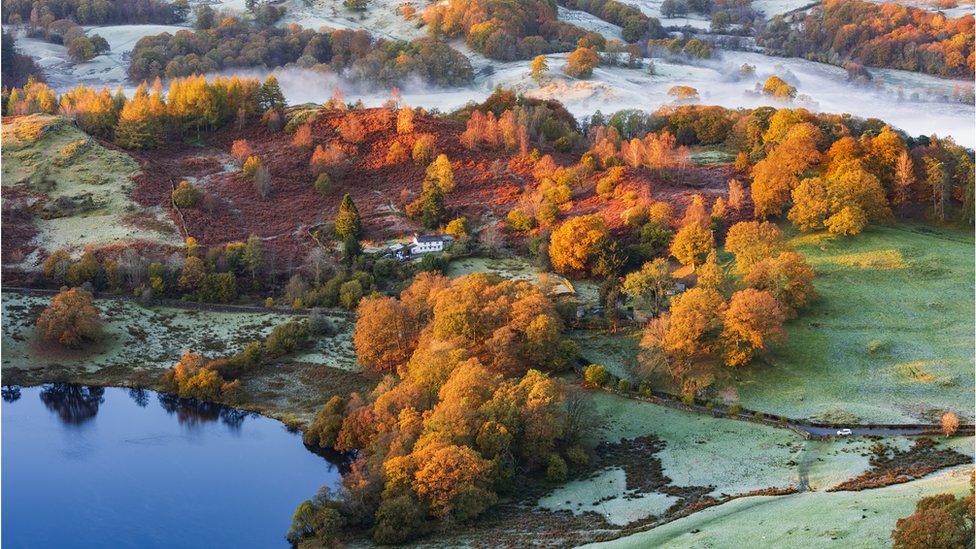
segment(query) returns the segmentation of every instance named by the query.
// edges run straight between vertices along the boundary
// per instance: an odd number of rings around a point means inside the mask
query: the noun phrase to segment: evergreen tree
[[[251,277],[253,287],[258,288],[258,274],[264,266],[264,257],[261,239],[252,233],[248,239],[243,252],[242,260],[245,266],[248,270]]]
[[[343,198],[337,215],[335,221],[335,234],[338,239],[344,239],[348,236],[359,237],[361,233],[361,223],[358,210],[350,195],[346,193]]]
[[[348,266],[352,266],[356,258],[361,254],[362,250],[361,245],[357,237],[349,233],[343,240],[343,262]]]
[[[275,75],[269,75],[259,90],[259,104],[262,111],[266,111],[270,109],[283,109],[286,105],[285,99]]]
[[[438,185],[429,185],[423,192],[420,198],[421,202],[421,220],[424,227],[428,229],[434,229],[440,225],[446,213],[444,203],[444,195],[441,189]]]

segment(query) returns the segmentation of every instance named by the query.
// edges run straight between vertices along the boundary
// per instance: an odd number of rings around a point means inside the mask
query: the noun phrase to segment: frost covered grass
[[[660,516],[677,501],[677,497],[656,492],[635,494],[628,493],[625,470],[613,466],[590,478],[571,481],[561,486],[539,501],[537,506],[554,511],[566,510],[576,514],[587,512],[594,512],[604,516],[609,523],[621,526],[652,516]]]
[[[833,440],[806,440],[790,430],[677,410],[602,392],[588,392],[605,426],[593,434],[591,442],[617,443],[623,440],[651,435],[663,441],[663,449],[639,462],[622,466],[610,465],[587,477],[570,481],[542,497],[537,504],[544,509],[569,511],[575,514],[593,512],[603,516],[611,524],[621,526],[652,517],[662,517],[677,500],[674,496],[657,491],[627,490],[627,471],[652,466],[654,459],[660,460],[663,475],[671,479],[667,487],[679,490],[702,486],[705,494],[717,498],[734,497],[769,488],[795,488],[800,492],[823,492],[868,470],[873,440],[865,438],[841,438]],[[973,437],[938,440],[938,444],[972,455]],[[886,445],[905,450],[914,443],[910,438],[891,438],[881,441]],[[791,524],[807,524],[795,519]]]
[[[661,460],[664,474],[677,486],[710,486],[712,496],[734,495],[771,487],[783,488],[796,485],[798,479],[794,465],[796,457],[806,442],[798,435],[788,430],[682,411],[595,391],[592,395],[598,411],[606,421],[606,426],[598,436],[602,440],[610,442],[652,434],[662,439],[667,446],[655,456]]]
[[[814,282],[821,299],[788,326],[789,340],[772,348],[765,363],[758,363],[739,373],[738,391],[743,407],[789,416],[881,422],[934,421],[947,409],[970,421],[974,416],[972,393],[974,377],[973,237],[963,232],[918,225],[903,225],[896,227],[873,227],[854,238],[833,238],[820,234],[796,236],[792,242],[818,272]]]
[[[570,333],[570,337],[580,346],[581,355],[587,362],[604,365],[607,370],[615,376],[633,381],[637,381],[633,375],[639,349],[640,332],[621,329],[616,334],[612,334],[591,330],[575,330]]]
[[[971,467],[961,467],[908,483],[859,492],[807,492],[784,496],[757,496],[738,499],[697,513],[651,530],[599,545],[605,547],[811,547],[817,546],[884,547],[890,545],[890,533],[898,519],[912,514],[917,501],[923,497],[948,492],[958,496],[968,493]]]
[[[557,274],[541,272],[526,259],[521,257],[491,258],[478,257],[467,257],[451,261],[446,274],[452,278],[476,272],[482,272],[496,274],[504,278],[533,282],[549,295],[557,295],[571,293],[572,283],[563,277]]]
[[[266,336],[274,327],[296,317],[277,313],[216,312],[159,307],[145,308],[132,301],[116,299],[96,299],[104,321],[105,340],[89,352],[63,352],[38,340],[33,332],[36,317],[49,301],[49,297],[31,296],[9,292],[2,295],[3,324],[2,335],[3,354],[2,363],[5,372],[8,368],[94,371],[105,368],[123,368],[137,370],[161,370],[172,366],[186,350],[190,350],[211,358],[236,353],[252,341]],[[318,338],[311,349],[287,358],[296,362],[312,362],[356,371],[354,354],[350,354],[351,323],[337,317],[331,319],[338,332],[336,336]]]
[[[179,245],[181,240],[175,225],[160,208],[141,208],[131,201],[129,194],[135,185],[131,178],[141,172],[139,165],[125,153],[105,148],[62,117],[35,114],[14,119],[2,125],[3,146],[2,183],[5,188],[20,188],[45,197],[46,201],[35,221],[38,234],[34,244],[49,252],[63,248],[79,250],[88,245],[102,245],[131,240],[147,240],[170,245]],[[147,222],[135,227],[125,221],[126,216],[140,211]],[[25,262],[32,266],[38,258],[29,255]]]

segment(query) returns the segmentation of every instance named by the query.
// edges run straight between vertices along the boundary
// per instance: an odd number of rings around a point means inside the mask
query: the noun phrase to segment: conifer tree
[[[343,198],[337,215],[335,221],[335,234],[338,239],[344,239],[348,236],[359,237],[361,233],[361,222],[358,210],[350,195],[346,193]]]
[[[424,227],[428,229],[433,229],[439,226],[446,213],[444,205],[444,194],[440,187],[436,185],[429,185],[422,193],[420,198],[421,202],[421,221]]]
[[[278,82],[277,78],[273,75],[269,75],[259,90],[259,104],[262,111],[266,111],[270,109],[280,109],[286,106],[285,99]]]

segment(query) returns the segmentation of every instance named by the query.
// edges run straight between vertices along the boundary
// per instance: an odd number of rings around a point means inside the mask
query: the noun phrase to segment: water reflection
[[[56,412],[64,424],[80,425],[95,417],[98,412],[99,406],[104,400],[104,387],[91,387],[62,383],[44,385],[40,393],[40,399],[50,411]]]
[[[4,402],[14,402],[21,397],[21,387],[14,385],[10,386],[4,386],[0,389],[0,393]]]
[[[128,393],[133,402],[141,408],[145,408],[149,401],[149,392],[144,389],[140,388],[133,388],[128,390]]]
[[[192,427],[202,423],[213,422],[219,420],[232,431],[239,431],[244,419],[248,417],[257,417],[258,414],[226,407],[218,404],[190,399],[182,399],[173,394],[163,393],[158,393],[157,398],[162,408],[169,414],[175,414],[179,424],[188,427]]]

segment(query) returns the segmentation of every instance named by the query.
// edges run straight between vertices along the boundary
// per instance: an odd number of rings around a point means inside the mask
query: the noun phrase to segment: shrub
[[[535,220],[524,212],[523,210],[517,208],[509,211],[506,218],[508,225],[512,230],[522,232],[530,230],[534,227]]]
[[[630,381],[625,379],[619,379],[617,385],[617,390],[625,393],[629,393],[632,387]]]
[[[260,158],[255,155],[250,155],[244,162],[242,169],[242,173],[245,178],[252,178],[256,172],[263,164]]]
[[[279,325],[274,328],[265,341],[264,348],[266,354],[269,358],[274,359],[292,353],[302,345],[308,338],[310,334],[310,330],[307,322],[303,321],[290,321]]]
[[[312,143],[311,127],[307,124],[303,124],[296,130],[292,140],[293,145],[300,148],[307,149],[311,147]]]
[[[352,280],[342,284],[339,289],[339,299],[340,305],[349,310],[355,309],[363,295],[363,288],[361,283],[357,280]]]
[[[412,133],[414,129],[413,119],[414,121],[414,113],[412,109],[404,107],[400,109],[397,114],[397,119],[396,130],[398,134],[405,134]]]
[[[253,155],[252,150],[247,140],[245,139],[234,140],[231,149],[231,155],[240,162],[244,162],[249,157]]]
[[[564,459],[557,454],[554,453],[549,455],[547,468],[546,471],[546,480],[553,483],[560,483],[566,480],[568,473],[568,467]]]
[[[429,165],[434,158],[434,147],[435,143],[433,135],[427,134],[422,134],[415,142],[413,147],[411,156],[415,163],[422,165]]]
[[[176,189],[172,190],[172,200],[175,206],[182,208],[188,208],[196,206],[200,199],[202,194],[200,190],[186,180],[180,182]]]
[[[604,386],[609,380],[610,376],[604,366],[597,364],[591,364],[585,368],[583,374],[584,380],[589,384],[597,386]]]
[[[87,343],[97,341],[102,335],[100,313],[94,305],[92,295],[81,288],[63,289],[55,296],[39,316],[36,322],[36,329],[39,336],[46,341],[55,342],[63,346],[71,348],[78,348]]]
[[[398,164],[405,161],[410,157],[405,147],[398,141],[394,141],[390,146],[386,156],[386,162],[389,164]]]
[[[198,297],[201,301],[217,303],[229,303],[237,297],[236,276],[232,273],[228,272],[226,273],[211,273],[207,275],[202,279],[198,293]]]
[[[332,188],[332,178],[326,173],[320,173],[316,178],[314,183],[314,187],[317,192],[324,194],[328,193]]]

